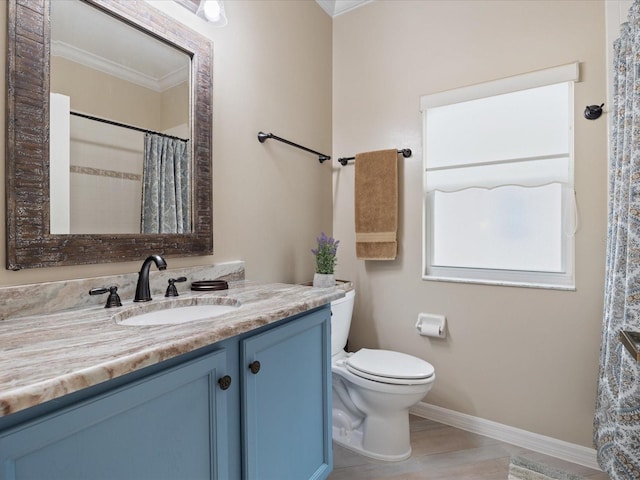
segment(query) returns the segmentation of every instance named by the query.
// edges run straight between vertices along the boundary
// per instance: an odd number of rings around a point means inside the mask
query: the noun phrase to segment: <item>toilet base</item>
[[[410,445],[408,449],[405,453],[394,455],[387,455],[379,454],[368,451],[363,448],[363,436],[361,430],[346,430],[346,429],[334,426],[332,429],[333,441],[337,444],[345,448],[365,456],[379,460],[390,461],[400,461],[405,460],[411,456],[412,450]]]

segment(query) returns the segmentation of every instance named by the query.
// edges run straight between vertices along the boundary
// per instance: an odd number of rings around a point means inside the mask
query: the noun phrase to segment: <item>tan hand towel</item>
[[[395,260],[397,253],[398,184],[397,163],[397,150],[392,149],[357,154],[355,158],[355,217],[356,239],[356,255],[358,259],[369,260]]]

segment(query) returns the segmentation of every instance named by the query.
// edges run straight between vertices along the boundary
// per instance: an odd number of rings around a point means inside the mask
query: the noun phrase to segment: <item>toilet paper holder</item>
[[[442,315],[423,313],[419,313],[417,322],[415,326],[420,335],[438,338],[446,338],[446,317]]]

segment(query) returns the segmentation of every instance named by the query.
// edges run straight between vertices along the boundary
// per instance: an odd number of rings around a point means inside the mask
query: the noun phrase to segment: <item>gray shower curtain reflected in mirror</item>
[[[191,229],[191,218],[190,199],[191,183],[189,141],[151,133],[145,133],[144,154],[141,233],[189,233]]]

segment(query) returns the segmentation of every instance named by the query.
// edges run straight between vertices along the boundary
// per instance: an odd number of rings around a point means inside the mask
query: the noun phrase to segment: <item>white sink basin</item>
[[[207,304],[201,303],[188,305],[172,304],[168,304],[164,309],[162,305],[148,305],[154,310],[150,311],[142,308],[140,313],[135,313],[123,312],[116,315],[115,320],[118,324],[128,326],[145,326],[175,324],[180,324],[200,320],[211,319],[237,310],[240,305],[236,302],[231,304]]]

